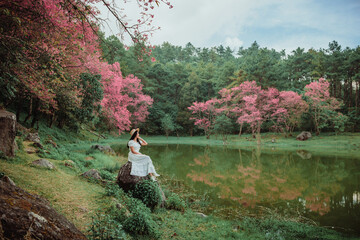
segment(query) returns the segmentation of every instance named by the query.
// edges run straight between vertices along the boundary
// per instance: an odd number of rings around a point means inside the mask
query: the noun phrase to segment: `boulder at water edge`
[[[130,175],[132,163],[129,160],[127,163],[123,165],[120,169],[117,177],[117,181],[116,181],[120,188],[121,188],[125,191],[133,190],[136,184],[144,180],[149,179],[149,177],[148,176],[142,177]],[[161,201],[160,206],[163,207],[165,206],[166,197],[159,183],[157,184],[161,198]]]
[[[0,151],[1,151],[6,155],[4,156],[13,157],[15,156],[16,143],[15,145],[16,127],[16,118],[15,114],[8,112],[4,110],[0,110]]]
[[[296,138],[297,140],[302,141],[308,140],[308,139],[312,137],[311,133],[306,131],[304,131],[300,133]]]
[[[49,202],[39,196],[31,194],[18,187],[12,185],[4,181],[0,180],[0,231],[0,239],[10,239],[14,240],[27,239],[51,239],[55,240],[72,239],[86,239],[85,235],[82,233],[69,221],[65,217],[58,213],[51,207]]]
[[[139,182],[146,179],[149,179],[149,177],[145,176],[146,177],[142,177],[130,175],[132,163],[129,161],[121,167],[118,174],[117,179],[117,183],[121,189],[122,188],[124,191],[128,191],[134,189],[135,185]]]

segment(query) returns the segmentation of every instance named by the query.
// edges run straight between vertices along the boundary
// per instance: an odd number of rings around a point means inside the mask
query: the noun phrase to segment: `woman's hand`
[[[145,141],[145,140],[140,137],[139,138],[142,142],[144,144],[141,144],[145,146],[149,144]]]

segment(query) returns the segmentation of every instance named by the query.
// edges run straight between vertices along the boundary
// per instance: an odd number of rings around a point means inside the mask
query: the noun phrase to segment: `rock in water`
[[[145,176],[146,177],[142,177],[130,175],[132,163],[129,161],[121,167],[118,174],[117,179],[117,183],[121,189],[122,188],[124,191],[128,191],[134,189],[135,185],[139,182],[146,179],[149,179],[149,177]]]
[[[10,157],[14,157],[15,155],[15,150],[16,146],[15,142],[16,130],[16,118],[15,114],[8,112],[4,110],[0,110],[0,151],[2,151],[6,156]]]
[[[0,222],[3,233],[2,234],[4,239],[18,240],[23,239],[25,235],[30,237],[25,239],[50,239],[56,240],[71,239],[86,239],[85,235],[82,233],[69,221],[65,217],[58,213],[51,207],[49,202],[39,196],[31,194],[18,187],[12,185],[3,181],[0,181]]]
[[[306,159],[311,159],[312,155],[311,153],[305,150],[298,150],[296,151],[298,156],[299,156],[303,159],[308,160]]]
[[[296,138],[298,140],[303,141],[307,140],[312,137],[311,133],[309,132],[304,131],[300,133]]]

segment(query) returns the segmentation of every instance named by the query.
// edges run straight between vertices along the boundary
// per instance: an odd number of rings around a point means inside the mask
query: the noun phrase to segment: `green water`
[[[356,158],[336,157],[324,155],[315,155],[304,150],[290,152],[286,151],[262,151],[258,149],[242,149],[229,147],[184,145],[175,144],[171,145],[155,145],[141,148],[142,153],[150,156],[159,174],[164,174],[183,180],[201,194],[206,193],[211,201],[217,205],[237,209],[244,209],[255,214],[259,213],[259,209],[269,209],[281,214],[295,213],[313,220],[323,226],[331,227],[341,231],[354,231],[360,234],[360,156]],[[124,144],[116,149],[122,155],[127,156],[128,150]]]

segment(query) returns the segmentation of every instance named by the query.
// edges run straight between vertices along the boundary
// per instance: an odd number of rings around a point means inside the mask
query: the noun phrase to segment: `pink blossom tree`
[[[205,102],[194,102],[192,106],[188,107],[188,108],[191,112],[193,116],[190,119],[195,121],[194,124],[205,131],[205,134],[208,139],[212,133],[217,115],[218,115],[223,111],[219,108],[218,104],[219,102],[218,100],[214,98],[209,100]]]
[[[119,129],[119,133],[129,129],[141,122],[144,122],[148,114],[148,107],[153,104],[153,99],[149,96],[143,94],[141,81],[136,76],[130,75],[124,78],[121,73],[119,63],[114,63],[105,73],[103,76],[104,93],[104,97],[101,103],[105,113],[111,124],[115,125]]]
[[[309,106],[307,102],[297,93],[292,91],[281,91],[279,95],[280,102],[279,103],[279,107],[273,114],[277,119],[278,123],[283,125],[285,132],[291,133],[294,131],[295,127],[299,125],[301,118],[304,113],[308,111]]]
[[[246,102],[243,97],[257,95],[261,93],[261,87],[257,85],[255,81],[246,81],[237,86],[230,89],[223,89],[219,91],[221,97],[219,101],[222,104],[223,110],[227,112],[234,117],[235,117],[236,121],[240,126],[239,132],[239,136],[241,135],[242,129],[244,123],[248,122],[248,117],[247,119],[249,109],[246,109]],[[251,125],[253,128],[254,126],[252,123]]]
[[[305,86],[305,96],[307,97],[309,105],[309,112],[312,117],[314,123],[316,134],[319,135],[321,129],[331,126],[339,130],[343,130],[347,118],[340,113],[337,113],[337,111],[341,106],[341,102],[335,98],[330,96],[329,89],[329,82],[324,79],[325,78],[320,78],[319,81],[313,82]]]

